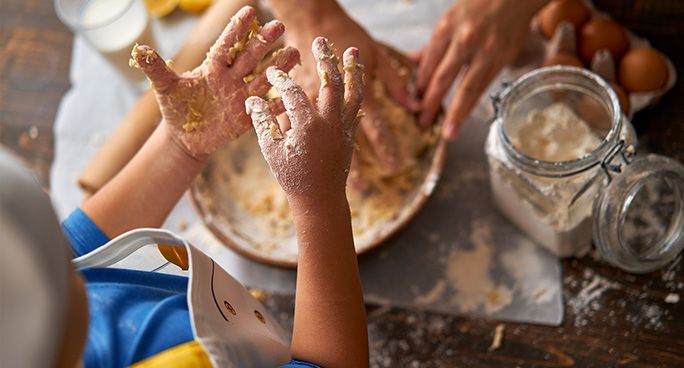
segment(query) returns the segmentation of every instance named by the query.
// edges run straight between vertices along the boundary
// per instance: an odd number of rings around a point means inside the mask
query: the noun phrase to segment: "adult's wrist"
[[[306,0],[302,1],[280,0],[269,0],[275,18],[281,20],[289,31],[304,28],[308,28],[321,23],[321,19],[342,14],[343,10],[335,0]]]

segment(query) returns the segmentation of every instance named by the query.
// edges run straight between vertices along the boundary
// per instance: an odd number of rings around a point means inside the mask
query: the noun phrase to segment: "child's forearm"
[[[292,208],[298,237],[299,249],[294,327],[292,345],[292,358],[310,361],[325,367],[364,367],[368,365],[368,342],[365,313],[362,291],[352,233],[350,212],[344,192],[334,198],[327,197],[324,201],[307,199],[290,201]]]
[[[82,209],[108,237],[112,238],[132,229],[143,227],[158,227],[162,225],[167,216],[204,165],[205,161],[191,157],[174,142],[165,123],[161,123],[141,149],[127,165],[116,176],[91,198],[84,202]]]

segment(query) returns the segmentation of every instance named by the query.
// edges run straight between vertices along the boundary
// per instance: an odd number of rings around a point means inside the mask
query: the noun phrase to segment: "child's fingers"
[[[243,50],[238,52],[232,65],[232,69],[235,76],[241,78],[249,73],[257,66],[278,39],[284,33],[284,25],[279,21],[275,20],[265,24],[254,36],[248,40]],[[250,32],[256,32],[255,29]]]
[[[245,102],[246,111],[251,117],[252,123],[257,134],[260,147],[265,155],[270,155],[276,150],[284,136],[281,131],[275,116],[271,112],[271,108],[268,101],[256,96],[250,96]]]
[[[256,13],[255,9],[249,6],[245,6],[238,11],[231,19],[231,20],[217,40],[212,46],[207,57],[217,66],[228,66],[232,64],[237,53],[235,46],[244,39],[256,20]]]
[[[148,46],[144,45],[136,45],[131,52],[131,56],[130,65],[143,71],[148,78],[152,83],[153,88],[159,93],[163,93],[167,91],[177,83],[179,77],[166,63],[155,50]]]
[[[310,118],[314,111],[310,101],[300,86],[291,79],[288,74],[274,67],[268,67],[266,71],[268,81],[275,87],[283,101],[286,111],[293,128],[297,129],[299,125],[306,121]]]
[[[334,121],[339,118],[342,108],[341,104],[342,100],[344,87],[341,75],[337,65],[338,59],[326,38],[322,37],[316,37],[312,44],[312,51],[314,56],[317,61],[317,70],[320,81],[320,86],[318,98],[318,110],[326,119]]]
[[[277,50],[272,56],[268,63],[255,69],[255,76],[253,80],[248,83],[248,94],[260,96],[266,94],[271,87],[271,86],[264,71],[268,66],[273,66],[285,72],[289,72],[293,67],[299,63],[300,57],[299,51],[295,48],[291,47],[285,47],[287,48]]]
[[[344,98],[343,121],[347,124],[352,124],[358,122],[357,115],[364,98],[364,80],[363,65],[359,64],[359,50],[353,47],[347,49],[343,55],[344,73]]]

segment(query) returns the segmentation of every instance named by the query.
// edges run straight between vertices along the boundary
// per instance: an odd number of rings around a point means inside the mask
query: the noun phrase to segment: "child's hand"
[[[292,126],[289,130],[282,132],[268,102],[258,97],[249,97],[245,103],[247,111],[251,116],[263,154],[272,171],[290,200],[305,199],[312,202],[329,200],[333,196],[343,195],[354,145],[354,133],[359,120],[358,113],[364,95],[363,68],[359,63],[359,51],[355,48],[349,48],[344,53],[344,81],[337,65],[337,60],[327,40],[321,36],[313,41],[312,50],[317,62],[318,74],[321,82],[317,107],[312,103],[300,87],[284,72],[275,67],[268,67],[267,72],[268,80],[279,92]]]
[[[249,117],[244,113],[243,102],[249,95],[265,95],[270,87],[262,68],[254,70],[275,42],[284,33],[284,26],[278,21],[271,21],[259,29],[254,8],[244,6],[233,18],[208,53],[203,63],[192,71],[179,75],[172,70],[153,49],[147,46],[137,46],[133,49],[131,64],[141,69],[151,81],[162,115],[168,126],[174,139],[184,151],[196,158],[206,157],[247,130],[249,126]],[[275,53],[270,63],[280,69],[288,71],[299,61],[299,52],[293,48],[288,48]],[[276,109],[279,104],[273,104]]]

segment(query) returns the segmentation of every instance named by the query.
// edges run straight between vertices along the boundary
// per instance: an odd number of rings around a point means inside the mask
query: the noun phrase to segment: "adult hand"
[[[272,3],[277,17],[287,23],[286,43],[302,50],[307,49],[312,39],[318,36],[327,37],[335,46],[334,51],[336,58],[340,56],[338,52],[349,47],[355,47],[359,49],[367,80],[363,109],[364,115],[361,119],[360,125],[381,165],[391,173],[402,166],[396,141],[387,123],[382,116],[377,98],[371,87],[371,81],[377,79],[381,81],[390,98],[411,111],[417,111],[420,107],[420,103],[409,90],[410,78],[410,62],[385,45],[374,40],[359,24],[354,21],[333,1],[317,0],[315,9],[309,9],[306,2],[295,12],[289,11],[293,7],[301,6],[298,2]],[[308,96],[314,100],[317,96],[318,80],[315,60],[304,58],[301,66],[292,71],[292,76],[302,87]]]
[[[133,51],[131,64],[141,69],[151,81],[163,118],[174,140],[186,153],[195,158],[204,158],[249,129],[251,120],[244,111],[244,100],[251,95],[265,95],[270,88],[263,67],[257,67],[266,54],[285,30],[280,21],[272,21],[259,28],[255,10],[250,7],[243,7],[233,18],[211,49],[203,63],[192,71],[177,75],[150,46],[136,46]],[[297,49],[287,48],[275,53],[268,63],[288,72],[300,59]],[[273,101],[274,109],[283,111],[278,101]]]
[[[315,105],[300,87],[286,73],[274,67],[267,68],[267,79],[281,95],[291,127],[281,129],[267,101],[257,97],[248,98],[245,105],[252,118],[262,152],[272,171],[290,200],[305,200],[320,205],[331,198],[344,197],[345,187],[354,145],[354,134],[358,121],[358,113],[363,97],[363,69],[359,62],[359,51],[352,47],[344,52],[344,81],[337,65],[337,60],[327,40],[320,36],[313,41],[312,50],[317,63],[317,74],[320,78],[319,98]]]
[[[503,67],[513,61],[523,46],[530,28],[530,22],[534,14],[549,0],[528,0],[524,1],[504,0],[458,0],[440,19],[427,46],[418,53],[419,67],[417,86],[422,98],[421,124],[427,125],[433,122],[440,111],[442,102],[457,76],[463,71],[463,76],[447,109],[443,126],[443,137],[452,140],[457,137],[464,121],[488,85]]]

